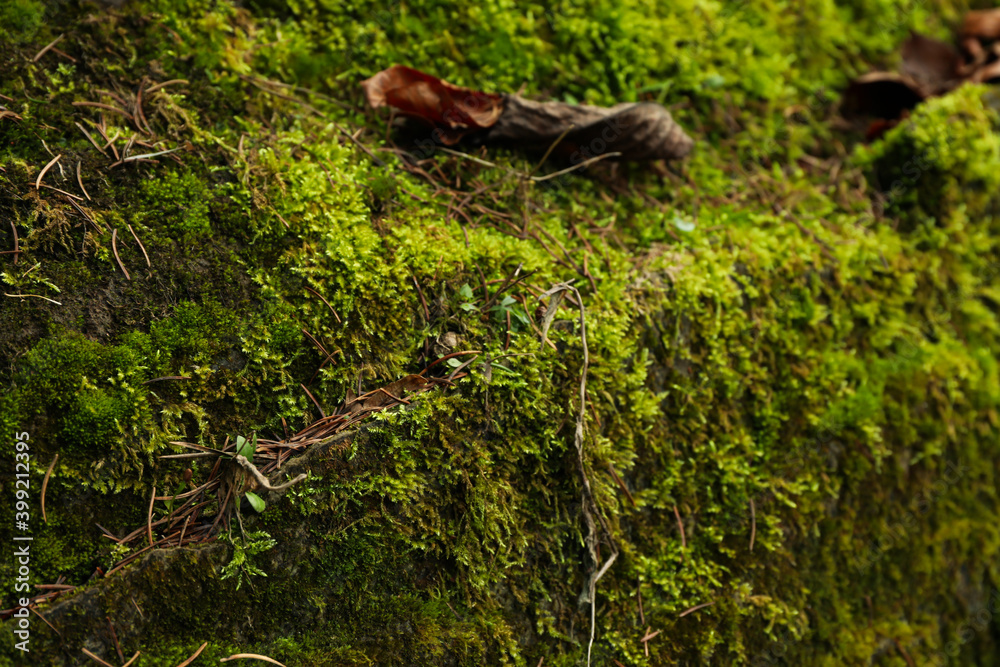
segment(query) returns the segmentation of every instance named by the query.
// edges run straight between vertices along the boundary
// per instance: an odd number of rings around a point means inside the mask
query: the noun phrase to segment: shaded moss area
[[[585,584],[591,570],[574,433],[581,375],[586,370],[584,463],[596,505],[610,529],[597,546],[603,563],[615,544],[621,555],[598,584],[593,664],[995,665],[1000,657],[1000,529],[997,524],[1000,266],[997,253],[1000,128],[993,91],[973,86],[928,102],[875,145],[848,149],[858,138],[834,129],[836,93],[854,70],[885,59],[912,26],[944,34],[966,8],[957,4],[879,2],[688,6],[638,2],[548,3],[516,11],[505,4],[260,2],[139,2],[122,7],[16,0],[0,13],[0,155],[0,248],[4,294],[0,303],[0,442],[13,460],[15,433],[31,434],[32,584],[66,582],[80,589],[38,609],[60,634],[33,615],[30,664],[87,664],[82,648],[115,663],[109,617],[126,658],[141,649],[141,665],[177,665],[208,641],[199,663],[255,651],[287,664],[585,665],[591,631]],[[684,165],[607,166],[537,184],[519,179],[538,159],[515,152],[475,153],[495,166],[440,152],[414,165],[380,116],[362,109],[357,82],[394,62],[404,62],[468,86],[598,104],[650,99],[666,104],[699,145]],[[350,391],[374,390],[463,349],[478,355],[454,386],[423,394],[405,409],[374,414],[361,429],[286,462],[279,476],[310,475],[256,514],[244,499],[240,512],[246,535],[268,534],[276,543],[230,577],[246,541],[236,521],[210,545],[150,551],[126,568],[104,576],[126,552],[101,532],[122,536],[146,524],[150,495],[186,492],[210,473],[204,459],[164,460],[179,439],[218,449],[237,435],[283,436],[315,421],[341,404]],[[579,308],[566,299],[542,343],[540,293],[571,278],[582,294],[589,364],[585,367]],[[5,542],[14,520],[14,476],[0,475]],[[9,621],[3,623],[0,661],[23,665]],[[43,476],[58,454],[46,492],[46,525],[39,506]],[[14,562],[2,560],[0,580],[14,582]],[[518,267],[526,279],[498,293]],[[5,584],[3,608],[17,602]],[[153,519],[171,511],[158,500]]]

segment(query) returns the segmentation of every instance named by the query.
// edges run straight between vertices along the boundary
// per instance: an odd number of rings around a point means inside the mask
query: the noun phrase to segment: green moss
[[[23,44],[31,42],[35,37],[44,20],[45,4],[36,0],[12,0],[0,8],[0,36],[16,44]]]
[[[168,234],[180,244],[187,245],[204,241],[211,232],[209,217],[209,205],[211,200],[206,187],[198,175],[190,172],[180,174],[169,172],[161,179],[142,182],[139,202],[139,221],[143,221],[151,216],[155,216]]]
[[[44,340],[23,359],[19,379],[21,419],[31,421],[52,415],[49,437],[42,441],[50,447],[59,442],[59,449],[42,450],[47,454],[59,451],[68,460],[91,469],[89,481],[99,487],[118,484],[141,472],[144,463],[149,463],[136,439],[151,415],[145,392],[140,392],[135,374],[136,360],[125,350],[109,350],[78,335],[70,334],[63,337]]]

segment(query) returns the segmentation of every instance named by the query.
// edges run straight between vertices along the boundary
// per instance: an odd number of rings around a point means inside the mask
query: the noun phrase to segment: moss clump
[[[140,221],[151,216],[167,222],[166,231],[182,247],[205,241],[211,233],[209,217],[209,206],[211,199],[205,185],[197,174],[188,172],[184,173],[169,172],[161,179],[142,181],[140,198],[137,203]]]
[[[107,348],[76,334],[71,333],[60,337],[47,338],[23,358],[18,383],[17,404],[21,418],[29,423],[45,417],[51,431],[38,433],[45,451],[49,443],[59,443],[59,451],[68,463],[91,471],[85,480],[101,489],[113,488],[140,477],[144,466],[151,462],[140,443],[141,430],[151,420],[151,409],[139,379],[132,374],[138,361],[128,348]]]
[[[26,44],[31,42],[36,36],[43,22],[46,8],[45,4],[36,0],[9,0],[0,10],[0,37],[15,44]]]
[[[988,88],[967,84],[951,95],[934,99],[917,107],[912,117],[890,132],[886,139],[859,153],[859,162],[870,170],[873,184],[882,190],[882,199],[877,205],[888,215],[904,215],[915,220],[924,220],[941,225],[955,224],[949,217],[965,214],[975,219],[985,213],[993,213],[1000,176],[991,168],[1000,154],[1000,143],[996,132],[1000,119],[984,98]]]

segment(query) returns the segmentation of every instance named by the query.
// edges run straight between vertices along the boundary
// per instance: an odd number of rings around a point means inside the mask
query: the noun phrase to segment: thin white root
[[[250,473],[261,487],[271,491],[281,491],[288,488],[297,483],[301,482],[307,478],[307,473],[302,473],[285,483],[276,486],[272,486],[267,478],[258,470],[256,466],[249,461],[242,454],[235,457],[238,464]]]
[[[589,574],[585,591],[581,595],[581,602],[590,602],[590,635],[587,652],[587,667],[591,666],[592,650],[596,633],[596,589],[598,581],[602,578],[614,563],[619,553],[612,531],[597,506],[593,496],[589,479],[587,475],[584,455],[586,400],[587,396],[586,385],[587,374],[589,367],[589,352],[586,335],[585,310],[582,297],[570,281],[554,285],[539,298],[551,297],[548,308],[543,318],[542,340],[544,345],[549,327],[565,293],[570,291],[575,295],[579,308],[579,319],[583,352],[583,363],[580,380],[579,393],[579,410],[576,421],[574,443],[578,453],[578,462],[582,486],[582,511],[587,527],[586,544],[593,563],[593,569]],[[598,527],[594,519],[595,514],[604,532],[607,536],[611,552],[607,560],[598,567],[599,559],[597,548],[599,537]]]

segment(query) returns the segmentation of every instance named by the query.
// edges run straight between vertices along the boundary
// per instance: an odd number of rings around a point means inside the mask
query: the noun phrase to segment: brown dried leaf
[[[990,9],[967,12],[960,35],[961,38],[973,38],[985,41],[991,41],[1000,39],[1000,9]]]
[[[416,391],[422,389],[427,382],[427,378],[415,374],[411,374],[384,387],[377,393],[383,396],[389,401],[388,393],[397,398],[402,398],[406,392]]]
[[[656,103],[625,103],[606,108],[587,105],[574,105],[558,102],[534,102],[512,94],[506,98],[506,109],[486,136],[489,141],[512,143],[543,151],[566,132],[554,152],[577,163],[595,156],[612,152],[621,153],[619,160],[638,161],[682,158],[691,152],[694,142],[673,119],[665,108]]]
[[[944,42],[914,33],[901,46],[902,59],[900,73],[888,72],[873,72],[859,77],[852,81],[845,92],[842,104],[842,112],[846,117],[859,116],[869,116],[890,120],[898,119],[926,98],[943,94],[953,89],[969,78],[973,68],[963,62],[962,52],[957,48]],[[871,128],[868,135],[875,136],[881,134],[883,128],[873,134]]]
[[[898,119],[924,99],[947,93],[966,81],[977,83],[1000,81],[1000,8],[968,12],[956,37],[957,47],[916,33],[912,34],[901,47],[902,62],[899,73],[876,72],[854,79],[845,93],[842,108],[845,116],[859,115],[876,116],[890,121]],[[869,130],[869,137],[881,135],[885,124],[875,124]]]
[[[448,145],[456,144],[461,137],[471,132],[492,126],[504,111],[503,96],[469,89],[456,86],[412,68],[400,65],[395,65],[362,82],[367,101],[372,108],[390,105],[404,114],[420,118],[441,129],[443,134],[442,141]]]
[[[896,119],[905,111],[912,109],[927,96],[915,80],[893,72],[871,72],[852,81],[844,95],[842,113],[846,116],[872,116],[885,119]]]
[[[616,159],[638,161],[681,158],[691,151],[693,143],[662,105],[650,103],[627,103],[608,108],[552,102],[534,102],[515,95],[498,95],[458,87],[412,68],[396,65],[379,73],[362,83],[369,104],[374,108],[389,105],[409,116],[414,116],[438,128],[444,145],[452,145],[470,133],[485,129],[482,136],[484,141],[510,144],[543,152],[562,136],[555,153],[576,163],[596,156],[619,153]]]
[[[912,79],[926,95],[940,95],[960,84],[959,71],[962,63],[959,51],[953,46],[944,42],[914,33],[902,44],[902,57],[901,72],[903,76]]]
[[[963,74],[981,65],[987,60],[987,52],[978,39],[971,37],[961,39],[960,44],[961,49],[966,56],[968,63],[963,66]]]
[[[428,379],[418,375],[408,375],[403,378],[383,387],[361,395],[346,402],[345,412],[354,413],[369,409],[375,409],[389,405],[404,397],[405,393],[424,389]]]
[[[994,82],[1000,79],[1000,58],[975,70],[969,79],[975,83],[983,83]]]
[[[565,291],[568,287],[567,285],[564,289],[555,291],[551,295],[550,301],[542,319],[542,330],[541,332],[542,346],[547,342],[547,334],[564,295]]]

